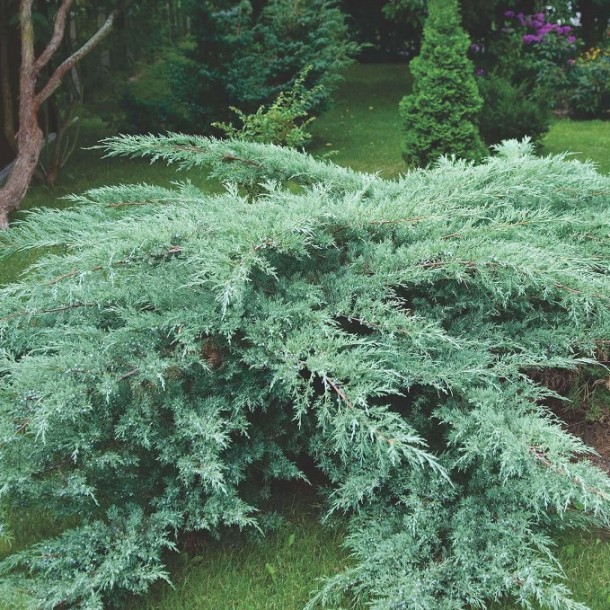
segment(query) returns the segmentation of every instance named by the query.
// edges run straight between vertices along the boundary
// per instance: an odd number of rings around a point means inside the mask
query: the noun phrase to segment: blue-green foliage
[[[592,355],[597,339],[608,337],[610,182],[591,167],[559,157],[536,159],[528,144],[506,143],[481,166],[443,159],[432,169],[412,172],[395,182],[333,166],[292,150],[260,144],[172,135],[165,137],[119,137],[106,142],[112,154],[148,156],[186,167],[205,165],[229,186],[225,194],[211,196],[184,182],[172,188],[127,184],[97,189],[75,198],[72,210],[37,212],[2,236],[4,251],[45,247],[47,251],[20,282],[3,289],[0,322],[0,488],[2,503],[82,516],[82,524],[0,563],[6,586],[19,582],[45,610],[58,607],[99,610],[165,576],[162,557],[182,533],[253,527],[273,481],[303,478],[298,458],[307,455],[328,478],[327,510],[349,515],[355,565],[330,579],[310,603],[337,607],[344,592],[369,600],[373,609],[461,610],[484,606],[486,600],[512,595],[527,609],[533,600],[552,610],[583,610],[570,597],[550,552],[549,526],[609,525],[610,480],[586,460],[588,449],[564,430],[540,402],[550,393],[525,374],[550,368],[572,369]]]
[[[410,65],[413,78],[413,92],[402,99],[399,106],[400,116],[404,131],[403,156],[409,166],[424,166],[443,155],[453,155],[466,159],[481,159],[486,153],[477,128],[477,116],[482,105],[474,75],[474,66],[467,56],[469,40],[460,23],[457,0],[431,0],[428,7],[429,13],[424,28],[423,41],[420,54]]]

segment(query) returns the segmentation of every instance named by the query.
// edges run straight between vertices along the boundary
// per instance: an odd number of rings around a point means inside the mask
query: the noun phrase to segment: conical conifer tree
[[[442,155],[454,155],[460,158],[476,160],[485,156],[485,148],[480,137],[476,123],[476,117],[482,106],[474,75],[474,68],[467,55],[470,40],[461,26],[457,0],[430,0],[429,13],[424,29],[424,37],[420,55],[410,65],[414,81],[413,93],[402,99],[399,107],[401,119],[405,132],[403,143],[403,156],[409,166],[426,165]]]

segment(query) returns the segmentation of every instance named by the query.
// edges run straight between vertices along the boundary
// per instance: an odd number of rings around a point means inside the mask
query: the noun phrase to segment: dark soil
[[[594,449],[598,455],[592,455],[588,458],[599,467],[610,474],[610,416],[606,415],[602,416],[598,419],[590,421],[586,417],[587,413],[583,410],[578,410],[568,409],[564,408],[556,408],[552,410],[565,422],[565,426],[568,431],[583,440],[586,444]]]
[[[585,367],[572,371],[553,369],[530,373],[531,377],[561,395],[566,397],[568,401],[550,400],[547,405],[563,422],[567,431],[583,440],[583,442],[594,449],[598,453],[586,457],[610,475],[610,378],[607,373],[610,368],[610,359],[607,348],[596,353],[598,361],[606,368],[599,367],[589,368]]]

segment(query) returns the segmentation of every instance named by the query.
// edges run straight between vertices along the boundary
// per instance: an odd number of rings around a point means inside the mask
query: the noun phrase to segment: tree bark
[[[19,129],[17,137],[17,156],[12,170],[5,185],[0,191],[0,228],[8,228],[8,214],[18,207],[24,197],[36,167],[42,145],[43,136],[42,131],[38,123],[37,113],[38,109],[35,105],[35,94],[36,72],[34,66],[34,34],[32,18],[32,6],[33,0],[21,0],[20,9],[21,44],[21,54],[19,110]]]
[[[37,79],[42,69],[57,51],[65,33],[67,16],[74,0],[62,0],[55,19],[52,37],[45,49],[37,59],[34,53],[34,31],[32,17],[33,0],[20,0],[21,60],[19,86],[18,131],[16,139],[16,157],[14,165],[5,185],[0,190],[0,230],[8,227],[9,214],[19,208],[35,172],[44,140],[44,135],[39,123],[38,115],[41,105],[57,90],[66,74],[110,33],[119,10],[114,10],[93,36],[81,47],[58,66],[38,92],[36,90]]]
[[[9,24],[9,16],[7,4],[6,0],[0,0],[0,88],[2,100],[3,133],[7,143],[14,152],[16,150],[15,127],[14,99],[15,99],[11,66],[9,59],[11,43]]]
[[[36,116],[26,125],[21,126],[17,140],[18,154],[11,172],[4,187],[0,191],[0,229],[8,228],[8,218],[10,213],[18,208],[26,193],[37,165],[44,138],[42,130],[38,124],[37,117]]]

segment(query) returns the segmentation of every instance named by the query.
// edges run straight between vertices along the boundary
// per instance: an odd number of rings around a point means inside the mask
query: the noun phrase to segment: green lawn
[[[411,78],[406,66],[401,64],[357,64],[346,69],[345,78],[338,91],[334,107],[314,123],[312,131],[314,136],[312,151],[318,155],[330,153],[333,161],[360,171],[378,172],[385,178],[395,177],[406,169],[400,153],[400,126],[397,108],[400,99],[410,87]]]
[[[400,64],[366,64],[350,66],[345,73],[346,78],[339,89],[334,107],[313,124],[313,153],[320,155],[333,151],[330,156],[335,162],[363,171],[378,172],[385,177],[395,177],[406,170],[400,154],[401,129],[397,111],[398,102],[408,90],[411,81],[407,66]],[[570,151],[576,159],[594,161],[602,172],[610,174],[610,121],[574,121],[567,119],[558,119],[553,124],[543,143],[543,154],[554,154]]]
[[[610,173],[610,121],[593,120],[589,121],[575,121],[564,119],[555,122],[544,140],[544,152],[557,154],[561,152],[570,151],[577,160],[591,160],[595,162],[602,173]]]
[[[137,610],[296,610],[302,607],[320,576],[331,574],[345,566],[350,559],[340,545],[341,529],[320,526],[316,516],[315,496],[296,494],[278,508],[285,520],[278,530],[263,539],[235,537],[219,542],[207,540],[200,544],[193,555],[174,555],[170,560],[176,586],[158,585],[145,600],[132,600],[126,607]],[[400,65],[354,65],[347,70],[346,79],[339,90],[334,108],[314,124],[313,152],[317,155],[329,155],[337,163],[365,171],[377,172],[386,177],[395,177],[405,169],[400,156],[400,129],[397,113],[397,103],[410,85],[407,67]],[[177,178],[173,169],[158,165],[150,166],[146,161],[100,160],[98,151],[80,150],[71,160],[56,191],[41,187],[32,188],[23,206],[24,210],[43,205],[61,207],[67,204],[60,198],[68,193],[106,184],[143,181],[166,184]],[[559,537],[559,554],[577,599],[588,604],[592,610],[607,610],[610,606],[610,540],[605,534],[595,533],[585,535],[574,533]],[[610,122],[580,122],[561,120],[554,124],[544,143],[544,153],[555,153],[570,150],[578,153],[578,158],[592,158],[604,172],[610,172]],[[20,513],[13,518],[14,546],[0,545],[0,556],[38,538],[56,526],[48,518]],[[19,256],[4,262],[0,274],[0,284],[13,281],[31,258]],[[108,132],[100,121],[87,120],[83,130],[83,145],[90,145]],[[206,176],[199,171],[181,175],[201,184]],[[514,610],[514,605],[506,603],[494,606],[495,610]],[[0,599],[0,609],[17,608]],[[213,184],[208,187],[215,190],[220,186]],[[15,218],[24,218],[21,211]]]

